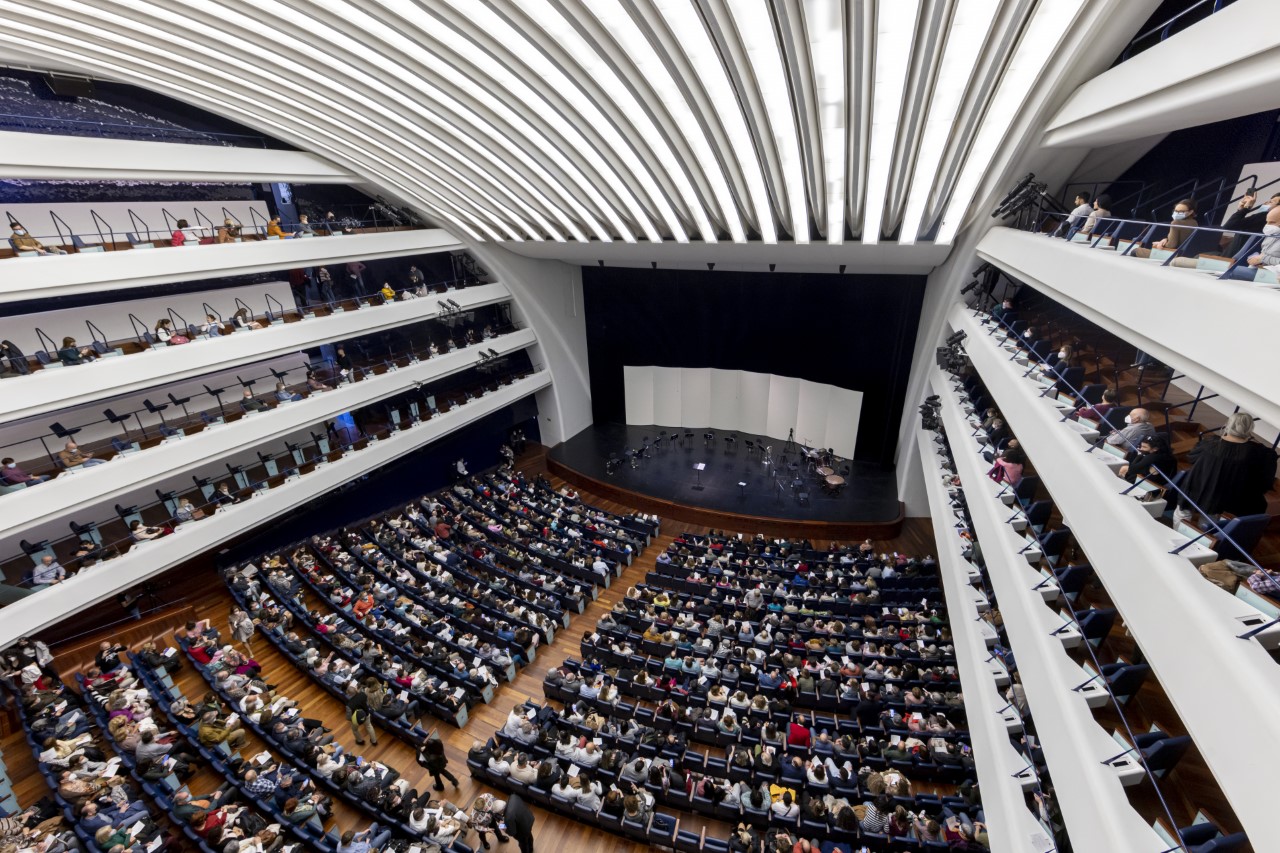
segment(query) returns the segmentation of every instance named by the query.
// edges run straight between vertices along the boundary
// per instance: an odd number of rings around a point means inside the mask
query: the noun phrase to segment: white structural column
[[[1273,109],[1280,101],[1280,5],[1271,0],[1239,0],[1231,5],[1090,80],[1076,91],[1049,123],[1043,144],[1053,147],[1098,147]]]
[[[440,310],[434,299],[422,298],[318,317],[215,338],[194,340],[183,346],[154,348],[143,353],[100,359],[78,367],[43,370],[6,380],[1,424],[110,398],[296,352],[328,342],[345,340],[439,317]],[[511,298],[503,284],[489,284],[449,293],[466,311]]]
[[[181,525],[173,535],[133,547],[127,553],[91,571],[82,572],[58,585],[6,606],[0,625],[0,648],[10,645],[23,635],[32,635],[86,608],[211,549],[244,532],[298,508],[314,498],[427,445],[544,388],[551,381],[545,372],[539,372],[470,402],[324,465],[305,475],[257,495],[246,502],[228,507],[205,519]]]
[[[192,181],[335,183],[352,183],[360,180],[358,176],[310,152],[132,140],[0,131],[0,172],[9,178],[60,180],[84,178],[93,180]]]
[[[1158,261],[1119,256],[1116,252],[1090,249],[1087,244],[1056,240],[1042,235],[1002,227],[990,229],[977,246],[977,255],[1167,364],[1193,377],[1270,424],[1280,423],[1280,373],[1260,348],[1273,339],[1280,319],[1280,298],[1271,291],[1243,281],[1224,282],[1204,273],[1163,267]]]
[[[966,349],[987,390],[1035,464],[1042,481],[1139,646],[1246,831],[1252,838],[1267,838],[1274,827],[1274,791],[1280,789],[1280,747],[1264,739],[1249,744],[1250,760],[1244,760],[1238,727],[1224,723],[1222,708],[1229,707],[1237,720],[1267,719],[1280,704],[1280,685],[1275,662],[1258,642],[1236,639],[1250,625],[1265,621],[1254,607],[1205,581],[1187,558],[1169,553],[1183,538],[1150,517],[1143,505],[1121,492],[1123,485],[1096,451],[1090,454],[1075,432],[1061,422],[1061,412],[1039,394],[1036,386],[994,341],[969,309],[957,304],[951,314],[952,328],[967,332]],[[962,475],[967,484],[981,479],[981,472]]]
[[[1008,636],[1020,663],[1019,670],[1073,848],[1098,853],[1167,853],[1167,847],[1130,805],[1117,772],[1101,762],[1117,754],[1116,742],[1097,724],[1085,696],[1072,688],[1087,680],[1053,632],[1063,624],[1060,617],[1046,605],[1035,587],[1040,578],[1019,552],[1022,541],[1005,522],[1009,510],[996,498],[998,488],[986,476],[976,441],[968,438],[973,431],[962,413],[949,376],[935,367],[931,372],[933,388],[942,396],[941,417],[952,444],[957,473],[965,484],[967,502]],[[1193,657],[1185,662],[1189,670],[1200,670]],[[1030,454],[1039,463],[1040,455]]]
[[[56,257],[22,257],[5,260],[0,285],[0,302],[11,302],[207,278],[252,274],[262,272],[463,249],[462,243],[445,231],[434,229],[411,229],[328,237],[298,238],[145,250],[136,249],[68,255]]]

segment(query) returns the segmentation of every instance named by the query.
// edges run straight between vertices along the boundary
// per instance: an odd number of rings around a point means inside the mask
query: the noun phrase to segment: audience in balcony
[[[1008,318],[1015,313],[1016,309],[1012,298],[1005,297],[1002,301],[1000,305],[992,309],[991,314],[997,321],[1003,324],[1008,322]]]
[[[184,335],[173,330],[171,321],[167,318],[162,318],[156,324],[153,330],[153,334],[156,339],[161,342],[172,346],[181,345],[189,342],[189,339]]]
[[[1126,464],[1119,469],[1120,476],[1131,483],[1146,479],[1158,485],[1165,483],[1177,473],[1178,468],[1176,459],[1165,436],[1156,434],[1139,440],[1137,448],[1131,448],[1126,455]]]
[[[241,307],[232,315],[232,322],[236,328],[251,329],[259,329],[264,327],[259,321],[255,320],[248,308]]]
[[[1262,231],[1265,236],[1261,243],[1258,253],[1249,257],[1247,261],[1250,267],[1264,267],[1276,272],[1280,272],[1280,205],[1268,210]]]
[[[7,485],[25,484],[29,487],[45,482],[50,478],[46,475],[31,475],[19,466],[13,458],[7,457],[0,461],[0,480]]]
[[[280,217],[277,216],[270,219],[266,228],[266,238],[273,238],[284,239],[289,236],[282,229],[280,223]]]
[[[97,359],[97,353],[90,347],[79,347],[74,337],[63,337],[62,345],[57,354],[62,364],[66,366],[74,366],[83,364]]]
[[[15,252],[22,252],[33,251],[40,255],[59,254],[66,254],[65,250],[59,247],[47,247],[28,232],[26,228],[19,222],[12,222],[11,229],[10,243]]]
[[[275,396],[278,402],[288,402],[299,401],[303,399],[302,395],[289,390],[283,381],[278,381],[275,388]]]
[[[1026,458],[1020,447],[1015,446],[1008,448],[995,459],[992,467],[988,472],[988,476],[997,483],[1007,483],[1015,487],[1022,479]]]
[[[1084,235],[1092,235],[1101,222],[1111,217],[1111,197],[1106,194],[1101,194],[1092,202],[1092,209],[1078,233]]]
[[[1280,206],[1280,192],[1275,193],[1263,204],[1257,204],[1257,192],[1256,187],[1242,197],[1236,210],[1221,226],[1229,232],[1222,235],[1220,242],[1222,254],[1233,257],[1244,249],[1251,235],[1263,233],[1270,211]]]
[[[256,399],[253,394],[251,388],[245,388],[242,393],[242,397],[240,401],[242,407],[246,413],[265,411],[269,408],[266,404]]]
[[[1183,199],[1175,205],[1170,225],[1170,229],[1165,237],[1152,243],[1151,249],[1172,251],[1177,249],[1192,236],[1194,228],[1199,225],[1196,219],[1194,199]],[[1150,250],[1138,246],[1134,251],[1135,256],[1142,258],[1150,258]]]
[[[1254,428],[1254,418],[1246,413],[1236,412],[1229,418],[1220,438],[1205,438],[1189,453],[1193,465],[1182,480],[1181,488],[1186,497],[1180,498],[1175,520],[1190,520],[1198,507],[1200,511],[1214,516],[1224,513],[1241,516],[1265,513],[1267,507],[1266,494],[1273,486],[1276,475],[1277,453],[1269,447],[1251,440]]]
[[[1108,389],[1103,392],[1101,402],[1092,405],[1085,403],[1072,414],[1075,419],[1085,419],[1096,423],[1101,422],[1103,416],[1117,405],[1118,395],[1114,389]]]
[[[211,314],[206,314],[204,325],[200,327],[200,331],[204,334],[210,337],[216,337],[221,336],[222,332],[220,323],[215,316]]]
[[[53,585],[60,583],[66,578],[66,570],[52,555],[46,555],[41,558],[41,562],[36,566],[32,574],[32,590],[41,590]]]
[[[219,244],[235,242],[241,238],[241,226],[228,217],[222,225],[215,230],[214,241]]]
[[[1126,427],[1110,433],[1105,440],[1107,444],[1127,448],[1136,447],[1140,441],[1155,434],[1155,428],[1150,422],[1150,414],[1145,408],[1134,408],[1125,418]]]
[[[294,229],[294,236],[315,236],[315,228],[310,224],[308,214],[300,214],[298,222]]]
[[[1081,191],[1076,196],[1074,200],[1075,206],[1067,220],[1068,228],[1082,226],[1091,214],[1093,209],[1090,202],[1091,198],[1091,194],[1086,191]]]
[[[197,230],[192,228],[187,219],[178,219],[174,230],[171,235],[170,241],[172,246],[178,247],[186,245],[198,245],[200,237]]]
[[[94,453],[81,450],[74,440],[68,440],[58,455],[60,462],[64,468],[87,467],[103,464],[103,460],[94,458]]]
[[[141,520],[136,520],[130,523],[129,527],[131,535],[136,541],[145,541],[159,538],[171,532],[168,528],[155,526],[145,526]]]

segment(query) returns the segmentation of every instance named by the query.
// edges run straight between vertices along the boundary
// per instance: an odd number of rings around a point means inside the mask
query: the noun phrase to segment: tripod
[[[794,427],[789,430],[788,437],[780,454],[779,461],[784,462],[787,460],[789,454],[794,453],[799,453],[797,446],[794,439]]]

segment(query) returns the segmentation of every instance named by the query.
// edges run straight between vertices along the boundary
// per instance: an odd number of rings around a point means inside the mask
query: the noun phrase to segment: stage
[[[847,481],[836,494],[822,487],[823,478],[811,470],[809,461],[793,453],[783,462],[780,457],[787,440],[701,428],[693,430],[693,438],[672,442],[671,436],[682,436],[690,430],[610,423],[594,425],[549,451],[548,468],[566,480],[657,515],[738,532],[757,532],[827,538],[892,537],[900,530],[903,513],[897,494],[894,472],[871,464],[841,461],[832,467]],[[646,436],[652,445],[663,429],[670,436],[634,466],[624,455],[626,448],[641,448]],[[747,440],[772,446],[772,464],[765,464],[761,451],[747,452]],[[622,461],[611,467],[608,462],[614,454]],[[694,471],[697,463],[705,463],[705,470]],[[710,431],[714,437],[709,443],[703,436]],[[799,463],[794,475],[788,463]],[[799,476],[800,487],[793,487],[794,476]]]

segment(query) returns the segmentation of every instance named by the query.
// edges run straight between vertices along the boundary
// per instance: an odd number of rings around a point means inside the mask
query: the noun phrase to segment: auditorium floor
[[[450,787],[442,795],[466,809],[475,796],[490,789],[470,779],[464,759],[473,741],[489,737],[516,703],[531,699],[542,704],[542,683],[545,673],[569,656],[578,657],[581,637],[592,630],[598,618],[624,595],[627,586],[642,578],[646,569],[676,535],[695,528],[675,522],[664,522],[662,533],[628,569],[581,614],[574,616],[569,627],[558,633],[553,644],[541,649],[534,663],[520,671],[516,680],[499,688],[492,703],[474,706],[464,729],[441,724],[438,729],[445,743],[450,769],[462,784],[457,792]],[[307,715],[322,719],[347,749],[356,748],[340,704],[281,656],[265,639],[259,638],[253,644],[254,657],[263,665],[264,677],[286,695],[299,700]],[[589,827],[536,807],[535,844],[540,851],[571,851],[588,850],[639,853],[648,846],[633,843],[612,834]],[[0,742],[18,800],[24,807],[48,793],[20,731],[6,735]],[[413,749],[394,737],[384,733],[376,746],[359,748],[360,754],[395,767],[420,791],[431,785],[425,772],[415,764]],[[180,625],[192,610],[227,631],[226,619],[232,600],[221,583],[212,578],[208,593],[174,608],[171,623],[155,630],[157,635]],[[935,553],[932,526],[927,519],[907,519],[902,536],[876,546],[913,554]],[[707,827],[708,835],[727,836],[730,827],[696,814],[676,812],[685,828]],[[186,695],[196,697],[205,693],[205,681],[188,666],[175,679]],[[363,827],[369,822],[365,816],[340,803],[332,816],[340,828]],[[212,790],[218,783],[213,774],[205,768],[189,783],[193,792]],[[583,500],[621,513],[629,509],[583,492]],[[527,473],[536,473],[542,465],[539,457],[522,466]],[[916,790],[949,792],[952,787],[921,784]],[[263,746],[253,736],[243,753],[251,755]],[[89,637],[77,642],[79,647],[106,637]],[[716,753],[718,748],[696,745],[700,751]],[[464,840],[478,847],[475,833]],[[59,661],[68,680],[67,663]]]

